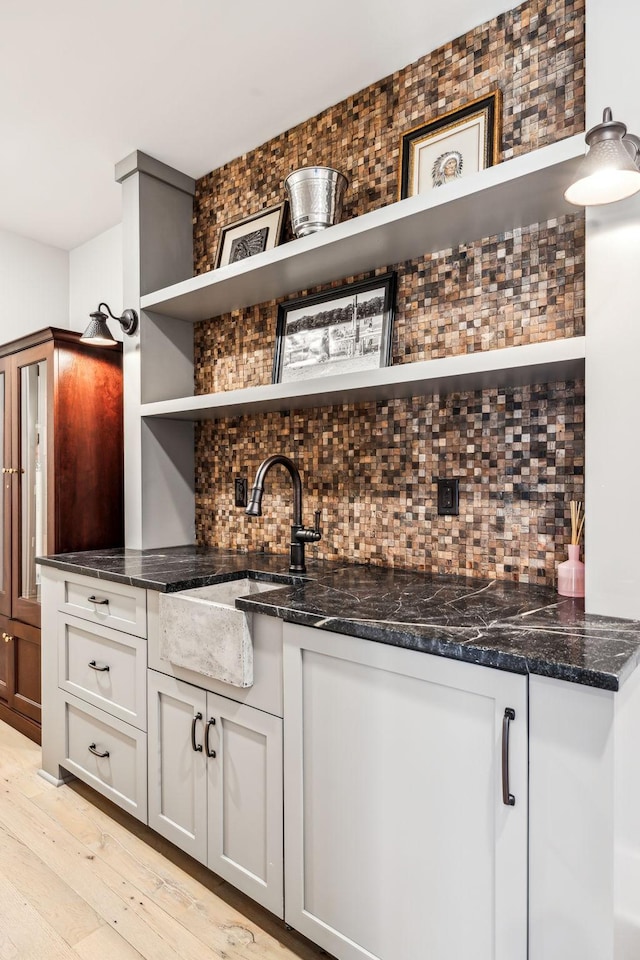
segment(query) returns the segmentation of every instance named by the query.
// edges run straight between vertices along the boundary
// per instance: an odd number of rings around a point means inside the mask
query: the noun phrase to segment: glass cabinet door
[[[21,465],[21,572],[20,597],[32,601],[40,601],[40,582],[39,569],[36,565],[35,558],[45,554],[47,541],[46,436],[47,367],[46,360],[21,368]]]
[[[48,389],[48,363],[39,350],[33,350],[30,356],[23,354],[16,370],[17,415],[14,419],[15,436],[13,447],[17,470],[14,477],[13,510],[13,530],[16,541],[13,552],[13,616],[39,627],[40,619],[40,569],[35,562],[36,557],[48,553],[47,455]]]
[[[0,479],[2,483],[2,494],[0,498],[0,613],[8,617],[11,613],[11,591],[10,587],[11,567],[11,518],[12,462],[10,427],[10,393],[9,389],[10,369],[8,359],[3,357],[0,361],[0,455],[2,459]]]

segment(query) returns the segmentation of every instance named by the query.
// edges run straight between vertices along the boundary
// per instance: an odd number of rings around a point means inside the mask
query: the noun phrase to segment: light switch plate
[[[234,498],[236,507],[247,507],[247,499],[248,483],[246,478],[235,478],[234,483]]]

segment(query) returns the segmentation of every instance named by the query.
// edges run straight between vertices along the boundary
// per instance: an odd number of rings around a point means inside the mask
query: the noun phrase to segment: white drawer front
[[[59,615],[58,653],[59,685],[62,689],[141,729],[146,731],[146,641],[121,632],[63,615]]]
[[[63,582],[63,594],[60,608],[62,612],[77,616],[83,619],[142,637],[147,636],[146,593],[144,589],[114,582],[67,574]]]
[[[61,762],[65,768],[143,822],[147,823],[147,806],[146,735],[137,729],[71,697],[65,701],[65,759]]]

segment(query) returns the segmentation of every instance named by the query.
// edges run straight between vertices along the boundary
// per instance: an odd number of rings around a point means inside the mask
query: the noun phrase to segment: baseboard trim
[[[75,777],[71,774],[67,774],[62,778],[56,778],[43,769],[39,769],[37,774],[47,782],[56,787],[59,787],[75,779]]]

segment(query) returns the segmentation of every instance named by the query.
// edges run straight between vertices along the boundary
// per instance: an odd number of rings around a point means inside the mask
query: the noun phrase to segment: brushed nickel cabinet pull
[[[103,752],[98,751],[95,743],[90,744],[88,750],[94,755],[100,758],[107,758],[111,755],[108,750]]]
[[[192,723],[191,735],[192,749],[196,752],[202,752],[203,748],[202,744],[196,744],[196,725],[198,720],[202,720],[203,715],[199,711],[194,717]]]
[[[510,794],[509,781],[509,742],[510,722],[515,720],[515,710],[512,708],[506,708],[504,713],[502,729],[502,785],[503,805],[514,806],[516,801],[514,795]]]
[[[108,665],[98,666],[96,660],[89,661],[89,667],[98,672],[110,672],[110,666]]]

